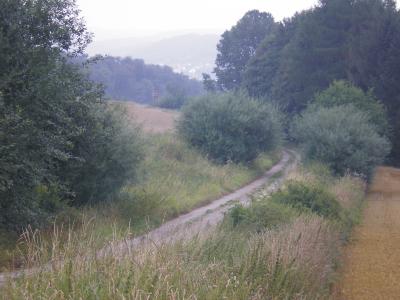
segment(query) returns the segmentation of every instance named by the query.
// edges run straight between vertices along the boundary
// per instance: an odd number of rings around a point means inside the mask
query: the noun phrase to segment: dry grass
[[[122,253],[115,249],[117,255],[99,257],[96,253],[98,242],[102,237],[97,227],[96,220],[84,224],[79,230],[69,231],[67,241],[60,243],[60,230],[54,230],[52,242],[47,242],[37,233],[28,232],[25,236],[26,249],[30,249],[26,254],[26,263],[30,265],[39,265],[52,260],[51,270],[44,268],[37,276],[22,278],[8,283],[2,291],[2,299],[325,299],[329,298],[331,285],[335,278],[343,240],[343,226],[310,213],[299,214],[279,226],[259,231],[247,230],[237,230],[227,227],[226,223],[216,229],[206,231],[195,238],[158,244],[151,242]],[[349,212],[358,209],[363,193],[363,185],[356,179],[347,176],[341,179],[331,177],[330,185],[326,183],[327,177],[322,177],[305,167],[291,173],[291,177],[310,183],[320,181],[342,198],[341,202],[350,208],[344,208]],[[115,229],[114,240],[117,246],[120,242],[120,234]],[[131,238],[130,230],[126,230],[124,235],[127,239]]]
[[[252,165],[227,164],[223,166],[212,163],[174,135],[165,133],[145,136],[146,155],[140,169],[137,183],[126,186],[118,197],[110,203],[100,204],[94,207],[72,208],[64,211],[57,216],[57,223],[66,226],[73,223],[73,228],[78,228],[90,220],[94,224],[96,239],[96,248],[98,249],[114,237],[122,240],[126,234],[126,228],[130,227],[130,231],[135,234],[140,234],[152,229],[169,220],[179,215],[190,211],[197,207],[204,205],[250,182],[274,165],[281,158],[279,153],[262,154]],[[0,231],[0,242],[5,241],[0,247],[0,272],[24,266],[26,262],[19,260],[20,254],[15,251],[17,236],[15,235],[2,239]],[[42,230],[42,235],[50,244],[52,233],[52,228]],[[68,237],[64,231],[62,240],[65,241]]]
[[[229,235],[219,230],[214,231],[193,240],[136,249],[121,257],[96,258],[91,251],[95,237],[88,235],[89,230],[71,233],[70,242],[62,247],[56,241],[52,247],[52,258],[63,258],[63,264],[53,263],[51,271],[45,269],[36,276],[22,279],[10,283],[4,288],[2,299],[162,299],[321,299],[327,295],[329,288],[329,279],[333,271],[337,249],[339,245],[338,234],[326,221],[314,216],[302,216],[281,228],[252,235],[240,233]],[[41,245],[38,236],[26,238],[30,249],[35,249],[30,254],[36,263],[48,259],[47,254],[41,258],[42,249],[49,245]]]
[[[326,186],[329,191],[336,196],[336,198],[343,208],[348,210],[357,209],[361,204],[364,198],[366,189],[366,182],[360,178],[349,175],[347,175],[338,178],[330,175],[329,170],[318,164],[317,165],[313,165],[309,168],[301,167],[294,170],[288,175],[288,180],[302,182],[310,184],[318,184]]]
[[[336,299],[398,299],[400,294],[400,287],[398,281],[400,277],[400,258],[398,251],[400,244],[399,234],[400,228],[400,169],[381,167],[376,170],[373,181],[370,187],[363,216],[363,221],[361,225],[354,230],[352,243],[346,248],[346,257],[341,281],[336,288]]]
[[[172,110],[168,110],[144,105],[133,102],[116,102],[122,104],[126,108],[128,113],[132,118],[136,122],[142,125],[143,130],[147,133],[158,133],[173,132],[175,128],[175,122],[179,115],[177,111]]]
[[[373,181],[369,189],[369,193],[375,193],[384,195],[385,198],[393,198],[397,199],[400,194],[400,169],[385,167],[381,167],[376,170]]]

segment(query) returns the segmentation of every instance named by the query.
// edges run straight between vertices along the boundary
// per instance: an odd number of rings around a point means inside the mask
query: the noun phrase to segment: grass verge
[[[219,227],[200,234],[196,238],[163,244],[147,244],[122,255],[102,257],[94,256],[98,231],[93,223],[88,223],[80,230],[71,232],[68,243],[60,244],[56,234],[50,247],[40,239],[27,236],[25,240],[32,250],[26,257],[27,263],[34,265],[52,260],[58,262],[61,257],[63,263],[54,263],[52,271],[42,270],[37,276],[22,278],[8,283],[2,290],[4,299],[45,299],[49,298],[66,299],[291,299],[328,299],[340,259],[341,250],[350,229],[357,221],[366,185],[357,178],[347,176],[340,178],[332,177],[323,166],[314,165],[297,169],[289,175],[290,181],[277,192],[270,196],[259,193],[248,207],[236,207],[226,216],[224,221]],[[320,209],[321,198],[314,192],[323,189],[328,201],[336,201],[338,205],[330,206],[329,213]],[[297,189],[289,188],[291,184],[297,184],[302,188],[300,194]],[[302,195],[298,203],[293,193]]]
[[[120,239],[139,234],[157,226],[170,219],[195,208],[204,205],[221,196],[239,188],[260,176],[280,159],[280,152],[263,154],[251,164],[247,165],[233,164],[219,165],[212,163],[173,134],[165,133],[146,135],[145,140],[146,156],[139,171],[139,182],[126,186],[117,198],[111,202],[78,209],[67,208],[57,216],[55,222],[58,227],[64,227],[58,238],[62,243],[66,243],[69,235],[67,228],[77,230],[87,223],[93,224],[93,234],[96,238],[96,249],[113,239]],[[25,257],[28,253],[26,244],[22,241],[18,241],[17,236],[0,232],[0,271],[25,265],[26,261],[20,259],[21,253]],[[41,239],[46,240],[48,251],[52,251],[51,240],[53,233],[53,225],[41,230]]]

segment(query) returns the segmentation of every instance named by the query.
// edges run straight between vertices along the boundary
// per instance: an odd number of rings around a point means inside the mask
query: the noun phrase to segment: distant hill
[[[160,101],[167,97],[187,99],[186,98],[200,95],[204,92],[202,83],[199,81],[182,74],[174,72],[171,67],[149,64],[145,64],[143,60],[137,59],[107,56],[90,65],[88,70],[89,76],[93,81],[104,85],[106,95],[110,98],[116,100],[136,101],[140,103],[155,105],[160,104]],[[71,61],[80,65],[88,59],[87,55],[74,59]]]
[[[95,42],[90,45],[87,52],[91,55],[99,54],[125,57],[126,56],[145,60],[145,63],[171,66],[175,71],[183,73],[193,78],[200,79],[203,72],[209,73],[213,70],[215,60],[217,53],[216,46],[220,38],[218,34],[190,34],[185,34],[162,39],[155,37],[133,38],[110,40]]]

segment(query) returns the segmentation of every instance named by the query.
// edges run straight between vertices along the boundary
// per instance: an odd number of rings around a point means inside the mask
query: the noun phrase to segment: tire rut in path
[[[337,287],[334,292],[334,298],[340,300],[353,300],[358,299],[362,300],[395,299],[400,299],[400,177],[400,169],[381,167],[377,169],[373,182],[368,192],[366,205],[363,216],[362,224],[355,229],[353,235],[353,240],[346,249],[345,262],[343,269],[342,277]]]

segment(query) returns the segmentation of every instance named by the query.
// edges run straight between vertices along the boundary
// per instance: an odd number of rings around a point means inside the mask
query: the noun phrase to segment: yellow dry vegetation
[[[134,102],[117,102],[119,103],[123,103],[124,107],[126,107],[128,113],[133,119],[133,120],[142,125],[143,130],[148,133],[161,133],[172,132],[175,127],[175,122],[179,115],[178,111],[164,109],[142,105]]]
[[[335,298],[348,300],[359,299],[367,300],[370,299],[400,299],[400,283],[399,285],[400,274],[400,169],[385,167],[381,167],[376,170],[374,179],[369,190],[362,224],[353,233],[354,239],[347,248],[345,262],[342,278],[337,288]]]

